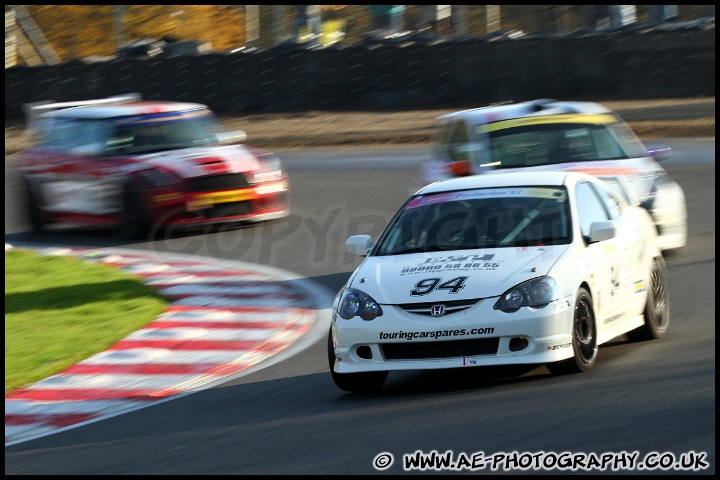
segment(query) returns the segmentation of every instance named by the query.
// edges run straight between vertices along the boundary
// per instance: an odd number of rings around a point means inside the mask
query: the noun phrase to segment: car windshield
[[[519,123],[515,126],[494,128],[492,124],[478,129],[487,129],[491,161],[480,159],[480,166],[488,168],[513,168],[548,165],[573,162],[583,162],[603,160],[617,160],[647,156],[644,147],[631,130],[623,122],[599,123],[575,123],[547,121],[527,124]]]
[[[399,212],[379,240],[373,255],[394,255],[438,251],[568,244],[571,240],[570,216],[566,189],[557,187],[521,187],[517,188],[499,188],[468,190],[417,196],[410,199]]]
[[[112,121],[106,142],[106,155],[115,155],[148,153],[215,144],[218,142],[216,124],[214,116],[208,113],[200,114],[193,112],[173,112],[172,114],[148,115]]]

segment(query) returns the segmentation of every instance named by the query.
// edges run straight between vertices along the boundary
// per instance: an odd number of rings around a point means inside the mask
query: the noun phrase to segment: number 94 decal
[[[462,277],[457,277],[447,281],[443,282],[441,278],[430,278],[418,281],[415,285],[415,288],[411,290],[410,295],[413,296],[421,296],[426,295],[435,290],[446,290],[451,294],[456,294],[465,287],[465,282],[469,277],[464,276]]]

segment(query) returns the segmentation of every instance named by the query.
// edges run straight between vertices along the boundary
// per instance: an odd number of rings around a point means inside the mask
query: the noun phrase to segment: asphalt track
[[[381,451],[396,454],[395,464],[383,473],[403,473],[400,454],[418,451],[491,452],[638,452],[703,453],[710,467],[694,473],[713,474],[715,454],[714,240],[715,236],[714,140],[675,139],[668,171],[685,189],[688,205],[690,235],[687,249],[668,259],[673,317],[670,333],[664,340],[634,344],[619,340],[601,348],[598,367],[582,376],[551,377],[542,366],[522,373],[488,369],[469,372],[394,372],[381,394],[360,397],[342,393],[331,382],[327,369],[323,328],[310,330],[296,345],[258,365],[192,395],[182,394],[153,408],[144,408],[6,447],[6,474],[378,474],[372,462]],[[335,292],[345,281],[358,262],[345,257],[343,243],[348,233],[377,233],[412,188],[422,150],[409,148],[387,149],[336,149],[280,153],[291,173],[293,216],[283,224],[126,245],[95,231],[57,229],[34,240],[43,245],[85,246],[96,250],[125,247],[143,251],[190,254],[229,265],[237,259],[257,265],[287,269]],[[6,241],[17,243],[29,237],[6,169]],[[653,473],[679,473],[672,470]]]
[[[213,261],[203,257],[163,254],[114,248],[95,249],[6,244],[6,248],[29,248],[41,254],[71,256],[84,261],[112,266],[137,276],[172,301],[157,319],[109,348],[55,375],[9,394],[5,399],[5,444],[10,445],[141,408],[211,386],[243,372],[247,373],[272,357],[277,361],[301,348],[300,339],[315,340],[314,335],[307,335],[319,321],[320,299],[330,295],[310,282],[278,269],[244,262]]]

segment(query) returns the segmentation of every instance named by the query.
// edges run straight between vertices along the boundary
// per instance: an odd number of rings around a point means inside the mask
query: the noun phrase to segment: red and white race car
[[[197,227],[230,222],[254,222],[284,217],[289,214],[289,179],[279,158],[273,153],[244,145],[245,132],[220,132],[214,115],[206,105],[164,101],[146,101],[130,96],[78,102],[33,105],[27,107],[29,126],[37,137],[33,147],[20,152],[17,164],[24,188],[28,220],[36,233],[52,222],[117,227],[123,238],[140,238],[157,229]]]

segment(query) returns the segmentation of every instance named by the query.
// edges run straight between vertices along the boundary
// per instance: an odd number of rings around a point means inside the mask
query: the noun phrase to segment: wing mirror
[[[608,240],[614,238],[617,232],[617,226],[615,222],[611,221],[595,221],[590,226],[590,233],[587,238],[589,243],[593,243]]]
[[[370,235],[356,235],[349,237],[346,241],[346,248],[347,252],[359,256],[367,256],[373,245],[372,239]]]
[[[654,146],[648,147],[646,149],[650,157],[657,161],[662,161],[668,159],[670,156],[671,148],[663,146]]]

